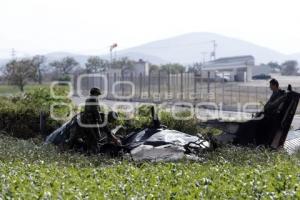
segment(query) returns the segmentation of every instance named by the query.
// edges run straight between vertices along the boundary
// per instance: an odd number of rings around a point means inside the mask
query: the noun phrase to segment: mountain
[[[191,64],[195,62],[202,62],[204,57],[206,62],[210,59],[209,56],[213,48],[213,40],[217,43],[216,51],[216,58],[246,55],[254,55],[257,65],[261,63],[267,63],[271,61],[279,62],[280,63],[292,59],[297,60],[300,64],[300,53],[298,53],[287,55],[271,49],[245,41],[238,39],[220,35],[219,34],[203,32],[199,32],[197,33],[190,33],[170,38],[151,42],[123,50],[117,51],[117,58],[126,57],[136,60],[142,59],[150,62],[154,64],[162,64],[170,62],[176,62],[184,64]],[[45,55],[47,58],[47,62],[51,62],[67,56],[72,56],[83,66],[90,55],[75,54],[67,52],[53,52]],[[110,59],[110,57],[107,53],[106,55],[101,55],[99,56],[105,59]],[[0,60],[0,66],[4,64],[8,60]]]
[[[274,50],[258,45],[245,41],[212,33],[201,32],[199,33],[191,33],[178,36],[162,40],[152,42],[120,51],[120,53],[138,52],[144,54],[159,57],[169,62],[190,63],[197,62],[201,62],[203,58],[203,52],[206,52],[205,60],[209,60],[209,55],[213,48],[213,44],[212,41],[215,40],[217,44],[216,53],[217,58],[224,57],[243,55],[254,55],[257,64],[262,63],[266,63],[272,61],[282,62],[289,59],[289,55],[286,55]],[[300,55],[296,54],[292,57],[300,61]]]

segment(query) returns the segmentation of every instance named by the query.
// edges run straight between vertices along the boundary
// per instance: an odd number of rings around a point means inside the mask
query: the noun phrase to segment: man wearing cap
[[[84,130],[85,138],[88,150],[93,152],[96,153],[98,152],[101,145],[106,143],[109,142],[113,142],[114,144],[121,145],[120,141],[111,132],[107,127],[107,125],[104,125],[101,129],[103,131],[100,131],[100,125],[103,123],[103,119],[101,119],[101,116],[99,112],[100,111],[100,107],[99,103],[98,98],[101,94],[101,92],[99,88],[92,88],[90,91],[90,96],[86,99],[85,104],[84,112],[83,112],[81,121],[84,127],[83,130]]]

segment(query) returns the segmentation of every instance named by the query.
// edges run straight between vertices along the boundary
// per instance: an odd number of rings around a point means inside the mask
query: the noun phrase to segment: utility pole
[[[113,49],[117,47],[118,46],[117,43],[115,43],[111,45],[109,49],[110,53],[110,68],[112,68],[113,56]]]
[[[112,67],[112,48],[111,46],[109,52],[110,50],[110,65],[108,66],[110,66],[108,70],[109,72]]]
[[[211,60],[215,60],[216,58],[216,49],[217,45],[215,40],[210,41],[212,42],[213,46],[213,51],[211,53]]]
[[[12,60],[14,60],[16,55],[16,52],[14,48],[12,48],[11,51],[11,56]]]

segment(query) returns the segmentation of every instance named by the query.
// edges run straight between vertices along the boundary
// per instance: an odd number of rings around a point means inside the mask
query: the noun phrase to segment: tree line
[[[31,58],[13,59],[6,64],[3,69],[2,77],[10,84],[18,86],[21,91],[24,91],[24,86],[30,82],[35,82],[41,84],[44,80],[45,76],[49,76],[51,80],[68,81],[71,79],[70,75],[75,72],[84,73],[100,73],[107,72],[109,68],[114,69],[120,69],[121,72],[130,71],[134,68],[134,65],[137,61],[124,57],[119,59],[115,59],[111,62],[98,56],[92,56],[88,58],[83,68],[80,65],[73,57],[67,57],[47,63],[45,56],[37,55]],[[186,70],[191,73],[197,73],[201,72],[202,63],[195,63],[187,67],[177,63],[166,63],[168,64],[158,65],[150,64],[150,73],[155,73],[162,72],[174,74],[186,72]],[[281,72],[282,75],[298,75],[298,62],[294,60],[290,60],[280,64],[275,62],[271,62],[267,64],[274,72]]]
[[[114,69],[120,69],[122,72],[127,71],[131,71],[137,61],[124,57],[117,60],[116,59],[111,62],[98,56],[93,56],[89,57],[83,67],[80,64],[75,58],[71,57],[65,57],[61,59],[48,62],[47,61],[45,56],[37,55],[35,57],[27,58],[13,59],[6,64],[2,69],[2,79],[6,81],[12,85],[16,85],[23,93],[24,89],[24,86],[30,82],[34,82],[40,84],[42,84],[46,76],[52,80],[65,81],[70,81],[71,79],[70,75],[75,72],[84,73],[100,73],[107,72],[109,68]],[[161,66],[155,65],[150,64],[150,72],[154,72],[160,70],[172,73],[179,73],[184,72],[186,68],[182,65],[175,63],[169,63]]]
[[[276,62],[269,62],[267,65],[271,68],[273,72],[279,72],[283,75],[289,76],[294,75],[299,75],[298,70],[298,62],[295,60],[289,60],[287,61],[286,61],[281,64],[280,64]]]

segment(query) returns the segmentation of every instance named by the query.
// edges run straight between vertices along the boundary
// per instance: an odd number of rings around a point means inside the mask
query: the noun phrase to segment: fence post
[[[151,88],[151,73],[149,73],[148,78],[148,99],[150,99],[150,94],[151,90],[150,92]]]
[[[217,103],[217,76],[216,75],[217,75],[215,71],[215,95],[214,94],[215,103]]]
[[[161,87],[161,80],[160,69],[158,72],[158,91],[160,97]]]
[[[111,96],[110,95],[110,80],[109,73],[106,73],[107,79],[107,97]]]
[[[197,99],[197,85],[196,72],[194,72],[194,93],[195,97],[194,98],[196,99],[194,99],[196,103]]]
[[[187,95],[189,98],[190,92],[190,73],[188,72],[186,73],[184,74],[186,74],[185,79],[186,80],[188,80],[186,82],[187,86],[188,90],[187,88]]]
[[[142,99],[142,92],[143,86],[142,77],[142,73],[140,73],[139,78],[139,98]]]
[[[210,93],[210,71],[208,71],[208,80],[207,84],[208,88],[207,86],[207,92]]]
[[[223,71],[222,78],[223,76],[222,81],[222,103],[224,106],[224,97],[225,93],[224,90],[225,82],[224,77],[224,73]]]
[[[121,87],[122,92],[122,96],[124,96],[124,84],[122,84]],[[121,72],[121,81],[124,81],[124,74],[125,73]]]
[[[130,82],[134,85],[135,85],[134,80],[133,72],[131,72],[130,75]],[[135,95],[135,90],[134,92],[132,87],[131,89],[133,91],[130,91],[130,93],[134,93],[132,99],[130,100],[134,99]]]
[[[183,72],[181,72],[180,77],[180,82],[181,86],[180,84],[181,92],[180,91],[181,95],[180,93],[181,97],[181,100],[183,100]]]
[[[203,79],[202,81],[203,75],[202,71],[203,72],[201,69],[200,78],[200,102],[202,99],[202,87]]]
[[[113,75],[113,81],[114,81],[112,85],[115,83],[116,83],[117,79],[116,74],[115,72]],[[117,93],[116,87],[114,91],[116,93]],[[113,99],[115,94],[112,94],[112,97]]]
[[[168,88],[168,96],[170,93],[170,71],[168,71],[168,83],[167,88],[168,86],[167,90]]]
[[[78,75],[76,72],[73,76],[73,81],[72,79],[73,83],[73,96],[78,96],[78,88],[77,87]]]

